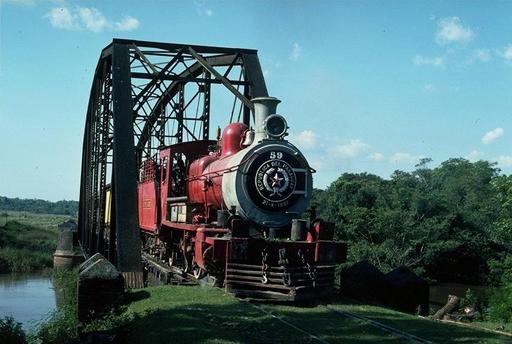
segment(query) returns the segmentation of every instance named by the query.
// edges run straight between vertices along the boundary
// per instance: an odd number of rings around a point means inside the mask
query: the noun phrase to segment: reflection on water
[[[30,274],[0,274],[0,317],[9,315],[14,317],[15,320],[22,323],[25,330],[31,330],[47,313],[55,308],[56,304],[56,296],[50,278],[45,276]]]

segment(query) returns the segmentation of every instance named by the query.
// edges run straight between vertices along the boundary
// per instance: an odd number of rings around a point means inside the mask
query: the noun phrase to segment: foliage
[[[485,292],[478,293],[471,289],[467,289],[465,295],[461,299],[459,304],[459,308],[462,313],[466,307],[472,308],[473,310],[477,312],[477,316],[472,320],[478,320],[483,319],[484,312],[487,312],[489,294]]]
[[[0,248],[0,273],[23,272],[31,272],[40,270],[46,268],[51,268],[53,263],[51,256],[51,254],[36,252],[24,249]]]
[[[8,220],[4,226],[0,227],[0,273],[19,272],[29,272],[52,267],[52,254],[56,246],[57,234],[56,230],[47,229],[14,220]]]
[[[2,340],[2,344],[23,344],[27,343],[25,334],[22,328],[21,323],[16,322],[13,317],[7,316],[0,319],[0,337]]]
[[[487,312],[489,319],[496,321],[512,322],[512,255],[507,255],[502,261],[494,260],[490,263],[492,275],[491,273],[493,282],[499,286],[491,294],[489,298],[489,305]],[[497,284],[496,281],[500,281]]]
[[[507,254],[501,259],[494,259],[489,261],[489,267],[490,271],[489,278],[490,284],[495,286],[504,285],[512,285],[512,254]]]
[[[48,317],[38,326],[37,331],[33,336],[33,340],[43,344],[51,344],[49,343],[62,344],[67,343],[78,337],[77,328],[77,316],[76,293],[77,271],[55,270],[53,276],[54,286],[59,289],[62,296],[62,302],[56,310],[50,313]]]
[[[69,201],[65,200],[56,202],[52,202],[38,199],[27,199],[11,198],[0,196],[0,210],[11,211],[21,211],[44,214],[56,214],[76,216],[78,209],[78,201]]]
[[[508,322],[512,322],[512,283],[503,286],[499,288],[491,295],[489,300],[488,315],[491,320]]]
[[[385,272],[402,265],[407,266],[424,277],[440,281],[478,284],[495,283],[496,278],[491,270],[501,264],[512,251],[512,177],[501,176],[495,165],[486,161],[470,162],[464,159],[451,159],[434,168],[429,168],[430,159],[423,159],[413,172],[395,171],[389,180],[367,173],[354,174],[345,173],[325,190],[315,190],[312,203],[318,209],[318,216],[336,224],[336,238],[349,242],[349,263],[366,259]]]

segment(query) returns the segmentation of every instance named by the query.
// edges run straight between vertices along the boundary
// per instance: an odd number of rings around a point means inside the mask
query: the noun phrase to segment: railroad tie
[[[414,335],[376,321],[364,316],[359,315],[349,312],[345,311],[341,311],[328,306],[324,306],[328,309],[340,315],[347,317],[364,321],[370,325],[374,327],[402,338],[410,340],[417,343],[433,343],[428,340]]]
[[[331,344],[315,335],[300,328],[287,321],[281,317],[276,315],[260,306],[259,306],[252,302],[244,300],[239,301],[246,302],[255,308],[264,313],[271,316],[271,317],[292,328],[323,344]]]

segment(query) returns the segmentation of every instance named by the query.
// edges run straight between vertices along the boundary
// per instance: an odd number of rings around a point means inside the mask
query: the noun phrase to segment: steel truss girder
[[[94,76],[87,111],[82,153],[79,216],[79,242],[89,254],[101,252],[117,265],[122,272],[140,272],[140,243],[137,206],[137,184],[138,172],[142,159],[155,156],[158,146],[190,140],[208,140],[210,131],[211,87],[219,84],[235,94],[233,106],[238,101],[243,112],[243,122],[250,124],[251,105],[246,99],[268,95],[256,50],[115,39],[101,53]],[[109,188],[111,195],[110,222],[106,217],[106,201]],[[240,71],[238,79],[232,76],[234,70]]]

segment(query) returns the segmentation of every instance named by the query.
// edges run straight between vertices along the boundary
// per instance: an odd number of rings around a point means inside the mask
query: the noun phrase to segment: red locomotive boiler
[[[236,296],[264,299],[293,300],[316,296],[321,293],[330,292],[334,286],[335,266],[346,259],[346,244],[333,241],[334,225],[315,218],[314,212],[308,209],[312,193],[312,169],[301,152],[285,139],[288,127],[285,118],[275,112],[280,101],[271,97],[253,98],[255,129],[250,128],[242,123],[232,123],[225,127],[218,141],[204,140],[181,143],[160,148],[158,161],[151,159],[142,161],[138,187],[139,222],[145,251],[185,273],[191,272],[198,279],[208,276]],[[302,215],[310,212],[310,221],[303,220]]]

